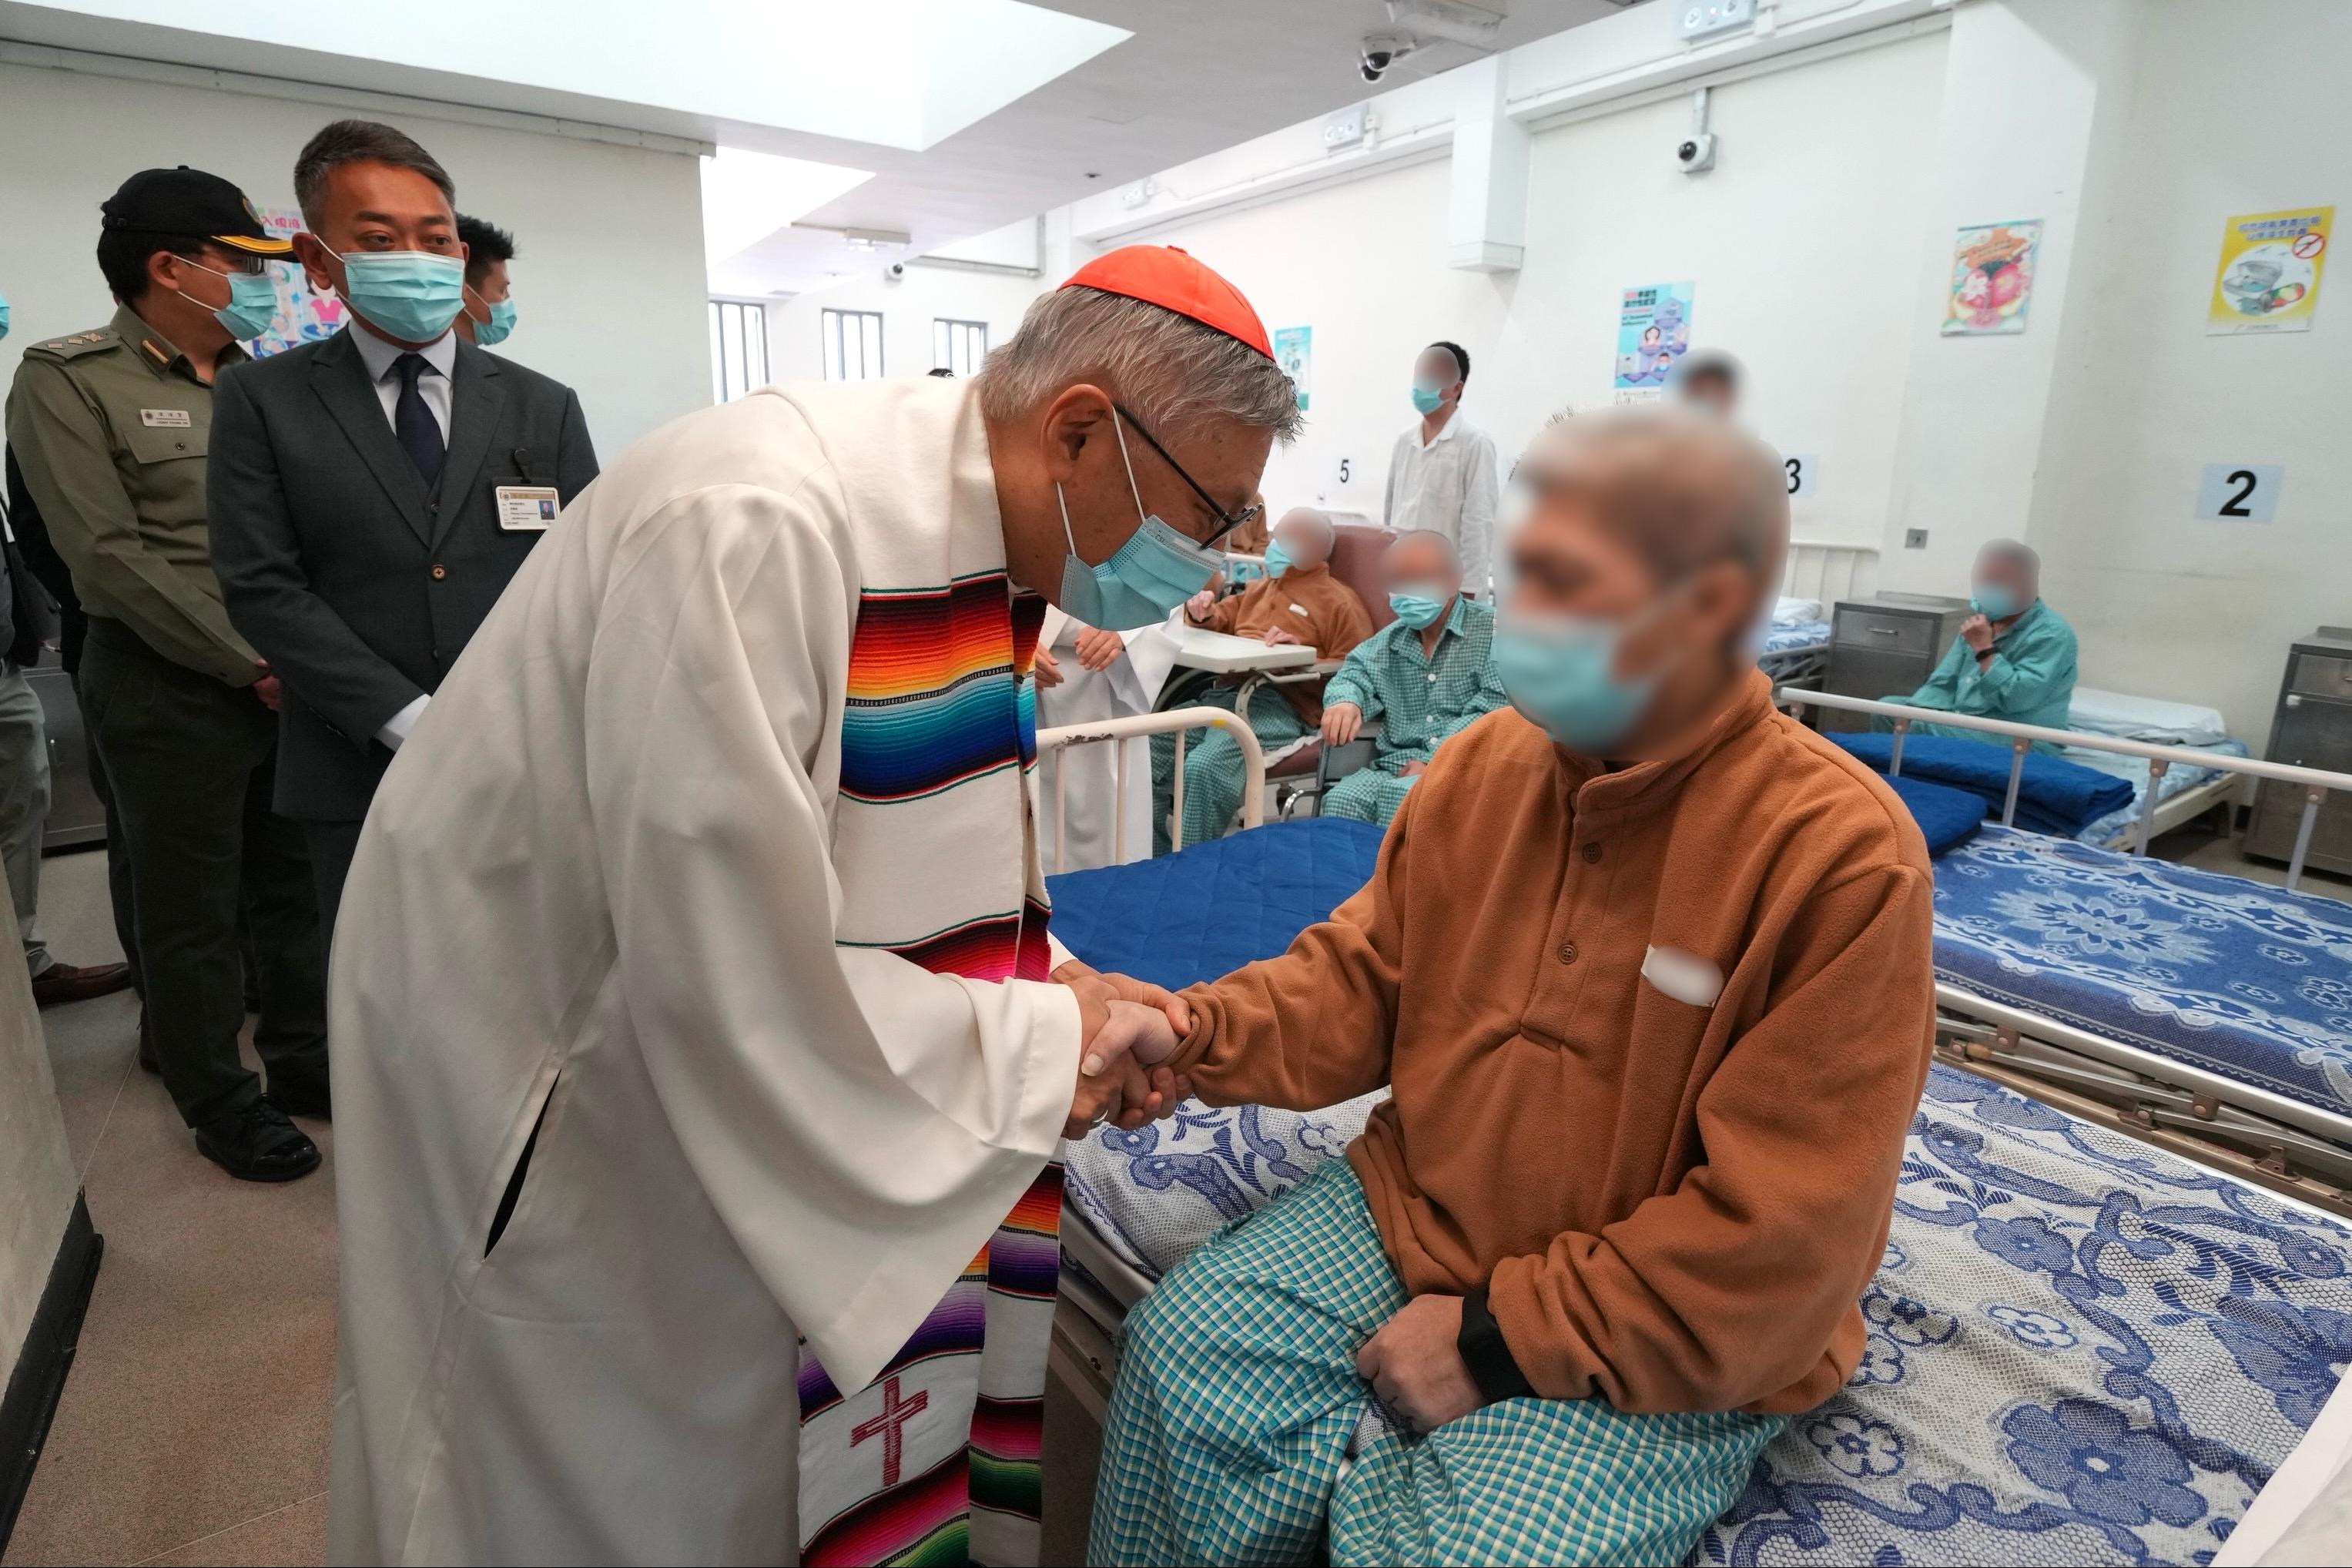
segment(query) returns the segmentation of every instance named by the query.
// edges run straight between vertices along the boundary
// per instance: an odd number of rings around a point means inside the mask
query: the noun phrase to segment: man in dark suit
[[[286,692],[275,808],[304,822],[330,932],[363,816],[379,779],[447,671],[550,521],[541,502],[569,503],[597,474],[596,460],[576,396],[564,385],[461,341],[451,330],[463,306],[465,247],[457,235],[452,180],[425,149],[389,125],[349,120],[328,125],[300,153],[293,182],[307,229],[294,243],[314,289],[343,300],[351,321],[335,337],[241,367],[221,380],[214,419],[208,505],[214,556],[231,620],[281,679]]]

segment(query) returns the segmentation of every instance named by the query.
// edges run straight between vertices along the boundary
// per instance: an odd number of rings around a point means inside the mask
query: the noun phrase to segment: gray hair
[[[1981,546],[1978,553],[1979,560],[1990,559],[2005,562],[2016,567],[2027,584],[2038,592],[2041,562],[2037,552],[2024,542],[2011,539],[1999,538],[1988,542]]]
[[[1386,552],[1392,554],[1408,544],[1416,542],[1435,547],[1446,563],[1449,570],[1459,574],[1464,568],[1459,550],[1454,541],[1444,533],[1434,530],[1419,529],[1402,531],[1389,544]]]
[[[331,122],[314,135],[299,153],[293,173],[295,196],[306,225],[316,231],[323,216],[320,202],[327,179],[335,168],[354,162],[378,162],[412,171],[430,179],[454,208],[456,196],[454,182],[436,160],[412,138],[394,127],[371,121],[348,119]]]
[[[1294,441],[1303,426],[1294,384],[1273,360],[1229,335],[1163,307],[1081,285],[1050,291],[1032,302],[1013,337],[988,355],[978,377],[982,415],[992,422],[1009,423],[1033,411],[1073,384],[1102,382],[1162,441],[1181,441],[1222,420],[1272,430],[1280,443]]]

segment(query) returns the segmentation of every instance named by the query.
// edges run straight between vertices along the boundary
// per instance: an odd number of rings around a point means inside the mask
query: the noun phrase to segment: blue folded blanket
[[[1976,837],[1990,809],[1984,798],[1970,792],[1909,777],[1907,773],[1885,780],[1909,809],[1925,838],[1931,857],[1938,857]]]
[[[2055,756],[2029,752],[2021,776],[2015,826],[2050,835],[2071,838],[2096,819],[2132,803],[2134,790],[2128,782]],[[2003,805],[2013,753],[2007,744],[1913,734],[1903,747],[1902,776],[1966,790],[1981,796],[1996,817]],[[1829,737],[1881,773],[1886,772],[1894,738],[1889,732],[1839,732]]]

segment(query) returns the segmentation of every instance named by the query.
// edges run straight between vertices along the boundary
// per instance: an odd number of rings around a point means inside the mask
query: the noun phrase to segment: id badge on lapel
[[[559,491],[552,486],[501,485],[495,488],[495,499],[499,528],[510,531],[541,531],[549,528],[555,520],[560,510]]]

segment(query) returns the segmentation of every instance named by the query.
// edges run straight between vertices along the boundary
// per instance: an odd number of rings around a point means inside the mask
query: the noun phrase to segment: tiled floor
[[[5,1563],[295,1564],[322,1562],[335,1331],[336,1253],[331,1129],[308,1124],[330,1157],[320,1173],[282,1187],[234,1183],[194,1152],[158,1080],[134,1067],[135,1005],[126,994],[43,1015],[70,1142],[106,1251],[72,1373]],[[41,919],[55,951],[73,963],[115,957],[100,855],[93,851],[52,858],[46,863]],[[2284,868],[2242,859],[2228,838],[2183,831],[2158,844],[2167,858],[2278,883]],[[2305,890],[2352,900],[2352,881],[2314,873]]]
[[[331,1144],[325,1123],[305,1123],[330,1155],[322,1171],[284,1186],[236,1183],[196,1153],[158,1079],[135,1068],[135,1003],[128,993],[43,1014],[69,1142],[105,1252],[75,1360],[41,1462],[5,1557],[6,1564],[132,1563],[289,1564],[323,1562],[336,1278]],[[94,850],[51,857],[45,865],[40,925],[54,952],[70,963],[116,958],[100,854]]]

